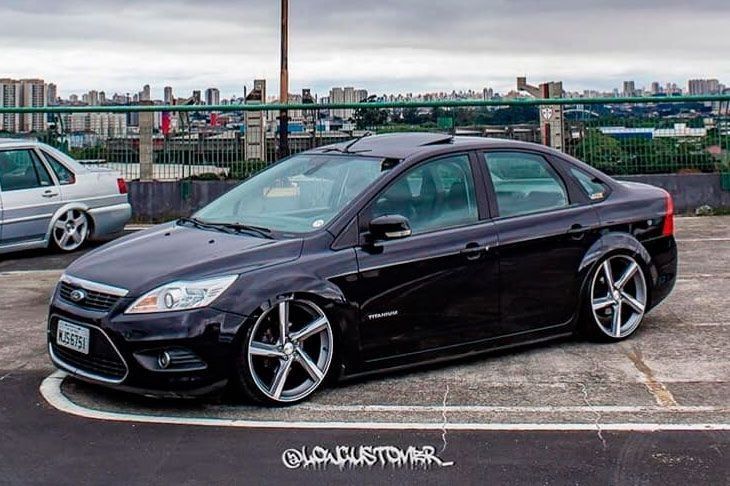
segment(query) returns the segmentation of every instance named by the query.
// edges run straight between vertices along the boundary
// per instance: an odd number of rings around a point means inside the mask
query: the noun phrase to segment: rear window
[[[63,164],[51,155],[46,151],[42,151],[44,156],[49,164],[56,175],[58,180],[61,185],[66,185],[73,184],[75,180],[74,174]]]
[[[576,179],[588,196],[593,201],[599,201],[604,199],[608,193],[608,189],[607,185],[595,177],[577,168],[571,168],[571,173]]]

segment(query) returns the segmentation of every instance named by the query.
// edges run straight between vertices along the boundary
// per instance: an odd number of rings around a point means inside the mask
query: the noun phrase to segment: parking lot
[[[615,346],[569,340],[343,384],[326,390],[304,404],[283,409],[266,409],[234,402],[225,396],[193,401],[151,400],[105,390],[56,375],[47,357],[45,341],[45,313],[50,293],[64,266],[79,254],[62,257],[41,252],[4,257],[0,264],[0,395],[8,398],[4,390],[36,390],[34,397],[13,396],[14,406],[36,407],[36,414],[80,415],[86,429],[104,421],[159,424],[202,425],[247,429],[260,436],[262,429],[290,429],[371,430],[411,430],[420,441],[419,431],[427,431],[427,440],[448,455],[458,452],[461,461],[477,468],[480,463],[464,456],[470,440],[463,431],[511,431],[580,432],[581,436],[564,436],[572,449],[584,441],[591,451],[625,455],[626,451],[615,448],[637,433],[666,431],[672,435],[653,436],[661,447],[661,437],[671,437],[667,450],[686,450],[681,457],[653,446],[632,444],[633,454],[646,459],[648,470],[660,475],[665,467],[686,474],[704,474],[719,480],[727,479],[728,429],[730,425],[730,345],[728,297],[730,293],[730,217],[678,218],[676,231],[680,252],[679,280],[671,297],[647,317],[641,330],[631,339]],[[7,402],[0,404],[6,423],[14,412]],[[7,422],[3,427],[7,440],[13,434]],[[607,461],[605,468],[619,467],[619,462]],[[40,385],[49,404],[36,392]],[[335,440],[339,433],[333,431],[326,440]]]

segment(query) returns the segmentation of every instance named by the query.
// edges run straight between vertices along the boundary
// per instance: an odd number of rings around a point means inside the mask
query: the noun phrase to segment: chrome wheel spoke
[[[63,220],[59,219],[55,222],[54,227],[56,229],[66,230],[65,229],[65,223]]]
[[[621,311],[622,306],[620,302],[614,305],[614,310],[612,318],[612,322],[611,331],[612,335],[616,337],[620,337],[621,332],[622,310]]]
[[[270,390],[271,395],[276,399],[280,398],[283,391],[288,376],[291,369],[292,359],[281,360],[279,368],[275,376],[272,384]]]
[[[82,215],[72,221],[74,222],[74,224],[78,227],[83,227],[81,226],[85,225],[86,221],[85,217]]]
[[[615,284],[618,289],[623,289],[628,282],[635,274],[638,269],[638,265],[632,261],[628,268],[627,268],[623,274]]]
[[[598,298],[593,300],[592,304],[594,310],[600,310],[610,306],[614,304],[614,300],[609,297],[601,297],[603,298]]]
[[[256,341],[252,341],[249,347],[249,350],[252,355],[266,357],[284,359],[286,355],[275,345],[265,343]]]
[[[614,283],[612,272],[610,264],[610,260],[605,260],[602,266],[604,274],[604,276],[606,280],[606,284],[609,288],[609,289],[613,287]]]
[[[317,334],[325,330],[329,324],[327,319],[324,317],[319,317],[319,318],[305,326],[304,328],[296,332],[291,334],[291,339],[297,341],[302,341],[313,335]]]
[[[301,349],[297,349],[297,360],[304,368],[316,383],[320,382],[324,377],[322,370],[320,370],[305,351]]]
[[[622,290],[621,294],[623,301],[628,305],[633,308],[636,312],[640,314],[644,312],[645,308],[644,304],[643,304],[627,293]]]
[[[280,344],[284,344],[289,335],[289,301],[283,301],[278,304],[279,314],[279,336]]]

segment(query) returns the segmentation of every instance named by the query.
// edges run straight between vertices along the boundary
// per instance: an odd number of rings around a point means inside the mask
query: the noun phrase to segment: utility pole
[[[289,0],[281,0],[281,28],[280,81],[280,91],[279,102],[283,104],[288,103],[288,28],[289,6]],[[288,113],[286,109],[280,110],[279,125],[279,151],[278,158],[280,159],[289,155],[288,132]]]

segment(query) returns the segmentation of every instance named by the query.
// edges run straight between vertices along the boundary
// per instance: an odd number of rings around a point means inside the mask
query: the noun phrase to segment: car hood
[[[242,234],[231,234],[168,223],[118,239],[83,256],[71,264],[66,270],[67,275],[130,290],[130,296],[139,295],[156,287],[175,280],[190,280],[222,275],[239,274],[255,269],[297,259],[301,255],[302,239],[273,240]]]

